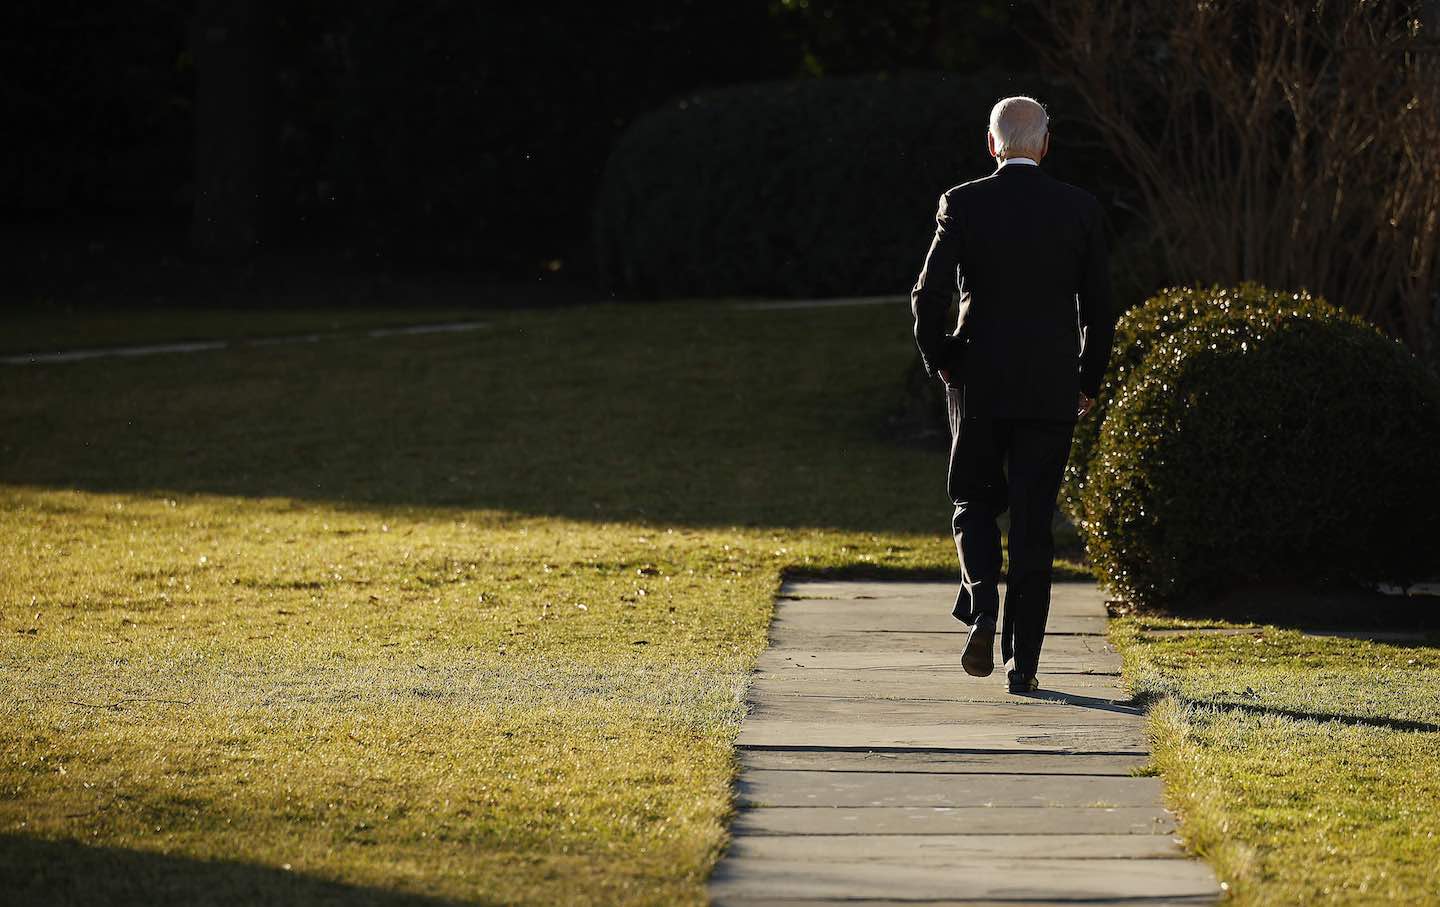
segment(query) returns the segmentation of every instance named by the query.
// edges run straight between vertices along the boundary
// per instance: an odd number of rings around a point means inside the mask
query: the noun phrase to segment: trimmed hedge
[[[1129,317],[1129,343],[1121,353],[1081,494],[1082,530],[1091,560],[1118,595],[1143,604],[1173,604],[1252,581],[1411,580],[1433,574],[1440,565],[1440,385],[1404,348],[1371,326],[1316,299],[1291,299],[1289,304],[1253,286],[1219,304],[1215,291],[1173,293]]]
[[[734,86],[682,98],[636,120],[617,142],[606,165],[593,213],[593,236],[599,274],[608,288],[634,295],[660,296],[908,294],[932,236],[937,198],[946,188],[994,170],[985,148],[986,116],[998,97],[1031,92],[1056,108],[1056,130],[1065,129],[1066,141],[1045,164],[1059,178],[1093,185],[1092,175],[1104,171],[1097,151],[1085,151],[1083,122],[1069,122],[1060,112],[1078,116],[1081,106],[1060,88],[996,72],[969,76],[914,72],[897,75],[840,77]]]
[[[1112,357],[1091,414],[1077,423],[1060,499],[1061,507],[1077,526],[1087,518],[1083,507],[1085,479],[1108,407],[1119,391],[1132,377],[1150,351],[1177,331],[1202,319],[1226,319],[1245,312],[1304,312],[1319,316],[1339,314],[1338,310],[1304,291],[1294,293],[1275,291],[1253,282],[1245,282],[1236,287],[1171,287],[1159,290],[1142,304],[1126,312],[1117,322]]]

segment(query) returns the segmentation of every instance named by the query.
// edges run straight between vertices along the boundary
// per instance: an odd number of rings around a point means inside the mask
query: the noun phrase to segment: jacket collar
[[[996,167],[995,175],[1006,175],[1009,179],[1009,175],[1017,174],[1017,173],[1030,175],[1039,174],[1044,172],[1038,164],[1010,163]],[[1028,178],[1022,175],[1021,179]]]

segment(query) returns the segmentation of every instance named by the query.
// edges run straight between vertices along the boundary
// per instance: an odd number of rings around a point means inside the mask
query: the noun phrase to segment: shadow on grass
[[[1303,631],[1361,631],[1392,631],[1412,630],[1418,633],[1440,630],[1440,597],[1388,595],[1359,586],[1267,583],[1242,587],[1202,601],[1161,609],[1135,609],[1122,605],[1112,610],[1142,617],[1160,617],[1223,621],[1233,623],[1253,623]],[[1429,647],[1436,645],[1432,632],[1426,638],[1382,640],[1389,645]]]
[[[57,907],[61,905],[219,905],[242,904],[292,905],[367,905],[371,907],[444,907],[458,902],[323,880],[277,868],[239,862],[199,860],[128,849],[89,846],[75,841],[49,841],[13,835],[0,835],[0,878],[4,878],[4,903],[18,907]]]
[[[1340,713],[1307,711],[1263,706],[1245,703],[1191,700],[1191,704],[1228,712],[1236,712],[1260,716],[1277,716],[1299,721],[1336,722],[1348,725],[1380,728],[1397,731],[1440,732],[1440,725],[1432,722],[1376,716],[1357,716]]]
[[[581,520],[699,526],[784,527],[935,534],[949,525],[942,451],[908,449],[885,438],[914,348],[904,307],[855,307],[824,312],[744,312],[720,303],[685,305],[600,305],[536,312],[497,313],[489,330],[473,333],[0,368],[0,483],[104,491],[289,498],[367,510],[397,507],[492,509]]]
[[[1261,716],[1283,717],[1291,720],[1323,723],[1332,721],[1348,725],[1428,733],[1440,732],[1440,724],[1426,721],[1375,716],[1361,716],[1335,712],[1312,711],[1217,700],[1208,698],[1198,699],[1186,696],[1173,688],[1169,690],[1144,689],[1124,703],[1138,713],[1146,713],[1167,696],[1188,707],[1211,709],[1216,711]]]

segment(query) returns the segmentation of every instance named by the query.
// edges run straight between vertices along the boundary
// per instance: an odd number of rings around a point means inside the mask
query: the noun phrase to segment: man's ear
[[[993,158],[997,156],[994,134],[987,129],[987,145],[990,156]]]
[[[1047,130],[1041,152],[1041,158],[1045,157],[1048,153],[1050,146],[1051,133]]]

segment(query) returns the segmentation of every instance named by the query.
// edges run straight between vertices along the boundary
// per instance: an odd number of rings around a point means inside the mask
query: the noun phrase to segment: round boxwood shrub
[[[1361,320],[1322,304],[1294,308],[1240,307],[1229,314],[1191,318],[1151,348],[1129,379],[1119,385],[1100,430],[1083,492],[1085,519],[1081,525],[1090,557],[1114,592],[1139,604],[1174,604],[1251,582],[1406,581],[1435,574],[1440,518],[1440,386],[1408,351]]]
[[[1339,315],[1340,311],[1305,291],[1295,292],[1274,291],[1252,281],[1233,287],[1171,287],[1160,290],[1142,304],[1125,312],[1117,323],[1112,355],[1091,415],[1077,423],[1060,497],[1061,507],[1077,526],[1086,519],[1083,491],[1095,446],[1111,402],[1135,373],[1149,352],[1176,332],[1199,319],[1225,320],[1241,313],[1308,313],[1320,316]]]
[[[745,84],[683,97],[637,119],[617,141],[606,164],[593,212],[592,235],[599,275],[609,289],[642,296],[811,295],[907,294],[919,271],[933,230],[937,198],[946,188],[993,171],[983,138],[991,104],[1009,93],[1032,92],[1051,105],[1068,138],[1045,163],[1057,177],[1093,186],[1092,175],[1103,171],[1098,152],[1086,150],[1080,106],[1063,87],[995,72],[971,75],[915,72]]]

